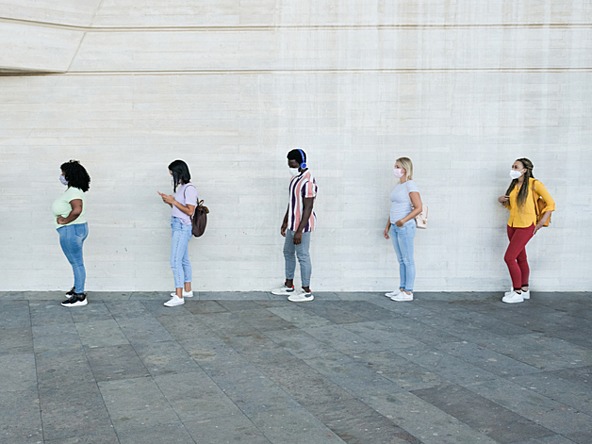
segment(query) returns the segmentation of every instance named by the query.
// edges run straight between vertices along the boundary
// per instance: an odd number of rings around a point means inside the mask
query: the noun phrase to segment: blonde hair
[[[406,157],[401,157],[397,159],[396,158],[396,162],[399,162],[404,169],[406,170],[407,176],[407,180],[412,180],[413,178],[413,164],[410,158]]]

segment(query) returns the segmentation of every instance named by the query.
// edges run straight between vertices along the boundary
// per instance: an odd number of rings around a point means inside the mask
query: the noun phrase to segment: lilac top
[[[184,205],[190,204],[191,205],[197,205],[198,196],[196,187],[193,184],[189,183],[177,187],[177,191],[174,195],[176,201]],[[176,207],[174,205],[172,208],[172,216],[180,219],[183,224],[190,225],[191,223],[190,216],[184,213]]]

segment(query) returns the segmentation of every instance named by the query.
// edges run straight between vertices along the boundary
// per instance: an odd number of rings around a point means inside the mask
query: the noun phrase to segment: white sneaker
[[[314,299],[314,295],[310,292],[306,292],[304,291],[299,293],[293,294],[288,297],[288,301],[293,302],[304,302],[313,301]]]
[[[502,302],[507,303],[520,303],[524,301],[523,295],[514,291],[513,291],[509,293],[511,294],[506,295],[502,298]]]
[[[185,292],[184,289],[182,293],[184,299],[185,297],[190,298],[194,296],[193,291]],[[172,297],[176,296],[176,292],[174,292],[170,293],[171,298]]]
[[[524,291],[523,289],[521,294],[524,300],[529,300],[530,298],[530,290]],[[504,293],[504,296],[508,296],[514,291],[513,289],[509,291]]]
[[[271,290],[271,293],[275,295],[286,296],[293,295],[295,290],[294,291],[294,287],[287,287],[286,285],[282,285],[284,286]]]
[[[391,292],[385,293],[385,296],[391,298],[400,294],[402,290],[398,289]]]
[[[412,301],[413,301],[413,293],[407,294],[409,293],[403,292],[398,292],[400,293],[390,298],[391,300],[399,302]]]
[[[168,301],[164,303],[164,306],[171,307],[182,305],[185,303],[184,298],[180,298],[175,295]]]

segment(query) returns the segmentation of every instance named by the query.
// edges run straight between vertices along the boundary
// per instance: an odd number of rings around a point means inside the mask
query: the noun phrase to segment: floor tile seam
[[[34,338],[32,332],[32,317],[30,305],[27,300],[27,306],[29,313],[29,322],[31,330],[31,341],[32,345],[33,357],[35,364],[35,387],[36,397],[38,404],[39,425],[41,426],[41,438],[44,443],[46,439],[45,432],[45,428],[43,418],[41,403],[40,389],[39,384],[39,376],[38,357],[34,349]]]
[[[550,429],[535,420],[531,419],[523,414],[521,411],[517,411],[510,407],[504,405],[495,400],[481,394],[470,388],[478,384],[473,384],[469,386],[465,386],[453,383],[452,385],[469,391],[475,395],[484,399],[492,403],[506,411],[525,419],[532,423],[549,431],[549,435],[554,434],[560,434],[560,433]],[[546,396],[532,391],[527,388],[523,387],[530,392],[534,393],[535,395],[542,396],[554,402],[557,402]]]
[[[517,411],[518,407],[514,408],[508,405],[501,404],[497,401],[474,391],[468,386],[461,386],[463,387],[479,396],[480,396],[525,419],[551,432],[552,434],[557,435],[564,436],[565,431],[561,431],[553,429],[539,421],[534,415],[528,415],[522,410]],[[532,394],[545,398],[554,403],[558,404],[557,408],[565,407],[574,410],[573,414],[580,414],[591,418],[588,424],[592,424],[592,415],[586,413],[574,406],[570,405],[541,393],[531,390],[527,387],[521,386],[521,388]],[[572,432],[585,431],[589,430],[589,428],[582,430],[572,430]],[[474,386],[478,384],[473,384],[470,386]],[[549,412],[545,409],[545,413]]]
[[[438,387],[440,388],[453,387],[457,387],[468,390],[475,395],[490,402],[499,408],[521,418],[525,419],[531,423],[544,429],[549,432],[549,436],[558,434],[557,433],[540,424],[525,417],[520,413],[507,408],[497,402],[475,392],[467,387],[454,383]],[[415,395],[414,390],[410,390],[410,393],[427,402],[447,415],[452,417],[472,430],[480,431],[478,424],[472,424],[463,419],[459,418],[448,412],[443,410],[438,406],[429,401],[425,400],[419,396]],[[494,440],[496,439],[490,434],[496,430],[492,430],[489,432],[486,431],[480,432]]]
[[[109,410],[102,391],[99,385],[99,381],[97,381],[97,377],[93,368],[91,364],[88,352],[90,349],[83,345],[82,348],[87,361],[89,367],[93,376],[95,384],[106,413],[109,419],[109,422],[114,433],[119,443],[119,435],[114,423],[113,424],[113,419]]]
[[[460,360],[467,364],[472,365],[495,375],[499,378],[503,378],[505,379],[518,376],[523,376],[532,374],[535,375],[545,371],[528,363],[504,354],[493,349],[488,348],[477,342],[463,340],[462,343],[467,343],[482,348],[487,351],[519,363],[528,367],[532,368],[532,371],[527,373],[514,374],[506,376],[502,375],[498,375],[490,371],[488,367],[485,364],[481,364],[481,361],[477,362],[472,362],[470,361],[462,355],[451,354],[442,348],[444,345],[458,343],[459,341],[446,342],[434,346],[434,349],[439,352]]]

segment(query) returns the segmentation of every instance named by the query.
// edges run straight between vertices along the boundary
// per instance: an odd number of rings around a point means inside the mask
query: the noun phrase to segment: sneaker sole
[[[292,299],[288,298],[288,301],[297,303],[302,302],[309,302],[314,300],[314,296],[311,296],[311,297],[304,299]]]
[[[68,308],[72,307],[76,307],[85,306],[89,303],[88,302],[86,299],[85,301],[73,303],[74,304],[67,304],[61,303],[61,305]]]

